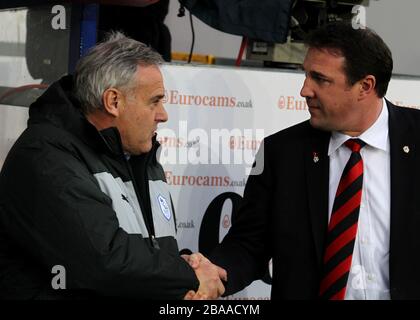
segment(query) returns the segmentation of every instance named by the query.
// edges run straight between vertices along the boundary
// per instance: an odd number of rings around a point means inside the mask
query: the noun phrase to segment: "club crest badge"
[[[171,218],[171,214],[167,200],[161,195],[159,193],[159,196],[157,197],[160,208],[165,218],[169,221]]]

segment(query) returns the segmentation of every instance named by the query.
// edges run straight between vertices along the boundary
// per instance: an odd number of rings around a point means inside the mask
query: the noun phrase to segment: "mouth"
[[[320,109],[320,108],[319,104],[314,101],[313,99],[310,99],[306,101],[308,108],[309,109]]]
[[[312,98],[311,100],[307,100],[306,102],[309,109],[320,109],[320,106],[318,102],[313,100]]]
[[[319,106],[312,105],[308,105],[308,109],[311,110],[321,109],[320,108]]]

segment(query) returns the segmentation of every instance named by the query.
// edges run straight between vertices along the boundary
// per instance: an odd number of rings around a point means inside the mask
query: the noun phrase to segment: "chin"
[[[310,125],[315,128],[319,128],[319,126],[316,120],[315,121],[313,117],[312,116],[309,120]]]
[[[148,144],[144,146],[141,146],[139,149],[139,154],[142,154],[150,152],[152,148],[152,143]]]

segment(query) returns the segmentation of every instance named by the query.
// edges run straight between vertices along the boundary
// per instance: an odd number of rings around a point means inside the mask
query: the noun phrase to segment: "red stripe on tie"
[[[341,178],[340,183],[337,189],[336,193],[336,197],[338,196],[353,182],[363,173],[363,161],[359,160],[349,171],[346,176]]]
[[[347,147],[351,149],[352,152],[360,152],[361,149],[365,144],[362,140],[358,139],[349,139],[344,143]]]
[[[330,298],[330,300],[344,300],[346,291],[346,287],[343,288],[337,293]]]
[[[330,221],[328,227],[328,231],[330,231],[341,221],[357,208],[359,207],[361,202],[362,190],[360,190],[355,194],[343,205],[337,210],[336,211],[332,213]]]
[[[349,139],[344,144],[353,151],[352,152],[346,164],[345,169],[341,175],[333,205],[333,210],[328,227],[327,242],[324,254],[324,275],[321,280],[320,287],[320,298],[327,293],[329,294],[323,298],[337,299],[344,299],[347,285],[349,272],[351,267],[352,257],[357,230],[359,214],[362,196],[363,161],[359,151],[366,145],[361,139]],[[354,221],[352,226],[345,228],[343,222],[347,218],[352,218]],[[343,228],[336,228],[342,223]],[[333,270],[326,274],[327,270]],[[356,183],[358,178],[360,183]]]
[[[324,278],[321,283],[320,288],[320,295],[321,295],[333,284],[341,277],[350,270],[352,255],[350,255],[344,260],[325,277]]]
[[[324,264],[326,264],[331,258],[333,256],[341,249],[347,244],[351,241],[355,239],[357,231],[357,222],[356,222],[349,228],[344,232],[337,237],[327,248],[324,257]]]

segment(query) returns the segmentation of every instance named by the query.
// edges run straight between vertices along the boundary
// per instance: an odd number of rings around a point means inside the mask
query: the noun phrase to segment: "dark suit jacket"
[[[276,133],[264,140],[264,153],[260,150],[256,161],[264,161],[264,170],[262,174],[249,177],[245,190],[243,202],[239,210],[232,218],[232,227],[220,246],[210,255],[210,260],[228,270],[227,295],[240,290],[254,280],[259,278],[266,272],[269,259],[273,258],[272,299],[317,299],[321,275],[322,263],[328,221],[329,165],[328,149],[330,133],[312,128],[307,121]],[[389,267],[391,299],[420,299],[420,111],[406,108],[396,107],[388,102],[391,169],[391,226]],[[314,153],[318,154],[319,162],[313,162]],[[409,153],[403,151],[404,145],[409,147]]]

